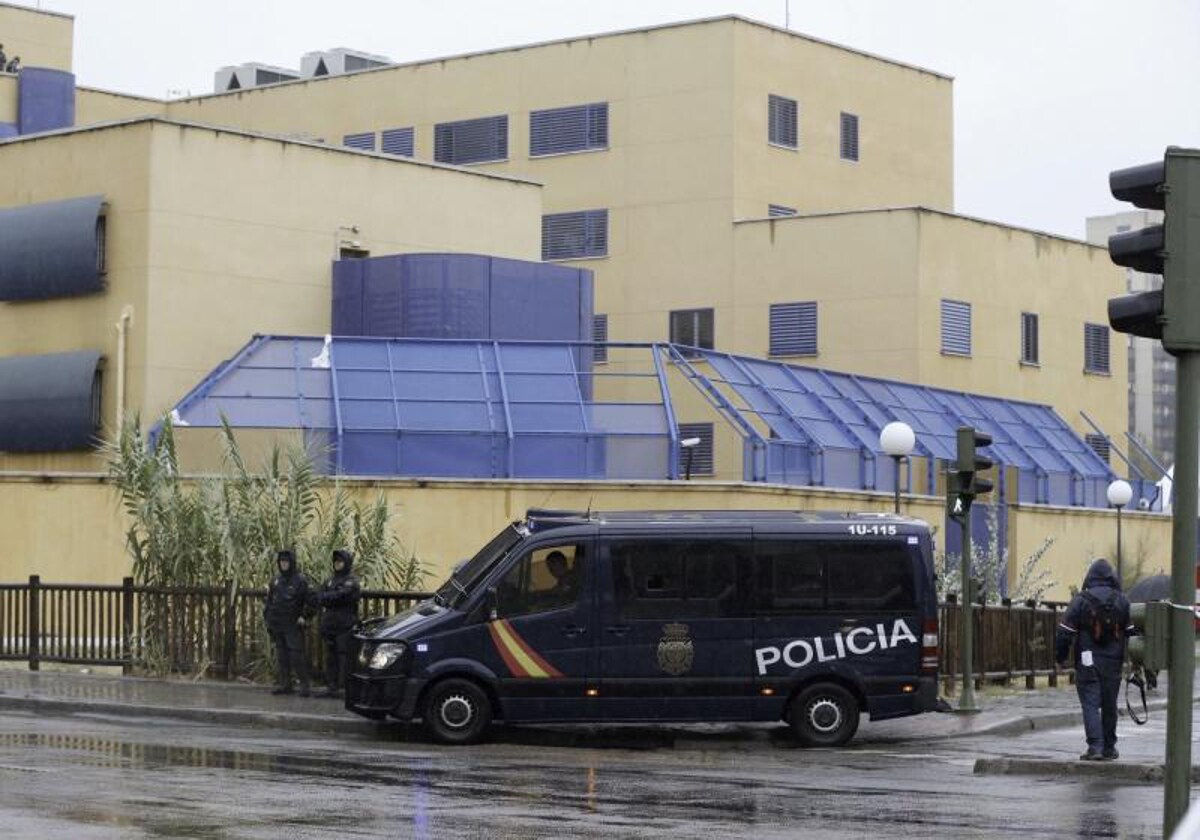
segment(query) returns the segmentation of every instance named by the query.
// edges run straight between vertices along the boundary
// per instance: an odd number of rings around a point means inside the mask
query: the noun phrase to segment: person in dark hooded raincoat
[[[307,578],[299,571],[293,550],[280,550],[277,555],[278,574],[270,583],[264,610],[264,618],[277,654],[278,685],[273,694],[292,694],[292,673],[294,669],[300,684],[300,696],[307,697],[310,693],[309,667],[305,650],[303,626],[310,599],[310,587]]]
[[[344,686],[347,673],[351,630],[357,622],[361,587],[359,579],[352,574],[353,556],[349,551],[335,550],[332,555],[333,563],[333,575],[325,581],[315,598],[316,604],[321,608],[320,631],[325,650],[325,663],[326,689],[322,696],[339,696]]]
[[[1096,559],[1086,573],[1081,591],[1071,601],[1056,633],[1056,658],[1060,667],[1066,668],[1072,647],[1077,691],[1081,704],[1088,751],[1080,756],[1081,760],[1114,760],[1119,756],[1116,747],[1117,706],[1127,639],[1134,630],[1130,621],[1130,606],[1112,566],[1104,559]]]

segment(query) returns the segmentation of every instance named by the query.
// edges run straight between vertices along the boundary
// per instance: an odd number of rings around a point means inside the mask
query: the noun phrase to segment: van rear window
[[[843,612],[903,611],[916,608],[913,556],[905,545],[883,542],[765,540],[757,543],[759,612],[770,614],[822,611]]]

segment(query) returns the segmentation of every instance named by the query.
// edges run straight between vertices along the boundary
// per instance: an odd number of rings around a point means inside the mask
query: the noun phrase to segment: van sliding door
[[[753,691],[752,614],[751,609],[752,561],[749,529],[744,534],[724,532],[720,536],[613,537],[600,543],[608,562],[600,565],[601,614],[598,640],[601,707],[606,720],[739,720],[749,715]]]

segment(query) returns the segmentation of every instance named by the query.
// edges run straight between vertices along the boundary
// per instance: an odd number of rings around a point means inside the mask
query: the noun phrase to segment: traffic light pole
[[[961,574],[961,595],[962,607],[960,613],[960,663],[962,686],[957,712],[962,713],[971,713],[980,711],[975,701],[973,665],[973,631],[972,564],[973,550],[971,532],[971,517],[968,508],[959,521],[962,529]]]
[[[1195,660],[1194,603],[1196,582],[1198,500],[1200,481],[1200,351],[1177,352],[1176,434],[1176,458],[1173,482],[1172,581],[1171,587],[1169,683],[1164,801],[1164,837],[1170,837],[1184,817],[1189,805],[1191,764],[1192,706]]]

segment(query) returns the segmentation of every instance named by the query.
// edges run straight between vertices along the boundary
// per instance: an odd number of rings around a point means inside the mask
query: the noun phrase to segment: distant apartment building
[[[1128,405],[1128,429],[1167,466],[1174,463],[1175,407],[1176,374],[1174,358],[1164,350],[1160,341],[1126,335],[1129,378]],[[1087,223],[1087,240],[1104,247],[1112,235],[1160,223],[1163,215],[1158,211],[1139,210],[1088,218]],[[1126,288],[1131,293],[1154,290],[1162,287],[1162,277],[1125,268]]]

